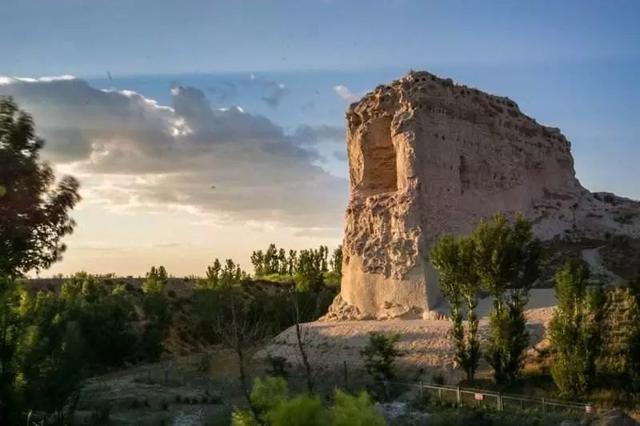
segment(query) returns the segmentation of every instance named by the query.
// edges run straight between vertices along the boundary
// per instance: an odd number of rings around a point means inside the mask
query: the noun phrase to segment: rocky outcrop
[[[428,249],[442,233],[469,233],[479,220],[500,211],[510,215],[520,212],[533,221],[535,233],[543,240],[586,241],[604,242],[616,236],[640,239],[640,203],[606,193],[590,193],[576,179],[569,142],[559,129],[541,125],[520,111],[517,104],[508,98],[488,94],[426,72],[412,72],[388,85],[380,86],[350,107],[347,113],[347,137],[351,191],[343,247],[344,258],[340,308],[363,318],[428,314],[438,309],[442,301],[435,272],[428,261]],[[334,310],[329,316],[340,317]]]

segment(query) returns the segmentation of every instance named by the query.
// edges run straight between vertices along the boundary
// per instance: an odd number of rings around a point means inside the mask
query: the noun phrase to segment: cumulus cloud
[[[154,209],[171,207],[198,214],[212,214],[233,220],[283,223],[295,227],[339,227],[346,198],[346,180],[329,173],[320,166],[320,157],[313,147],[314,141],[335,137],[342,131],[328,126],[311,127],[306,126],[289,133],[265,117],[247,113],[238,107],[213,108],[201,90],[175,85],[171,90],[171,106],[165,106],[132,91],[97,90],[82,79],[0,79],[0,95],[12,95],[22,108],[33,114],[39,134],[47,140],[45,154],[58,164],[69,164],[84,180],[85,198],[116,208]]]
[[[337,95],[345,101],[351,103],[355,102],[359,100],[361,96],[354,92],[350,90],[347,86],[342,85],[338,85],[333,88]]]

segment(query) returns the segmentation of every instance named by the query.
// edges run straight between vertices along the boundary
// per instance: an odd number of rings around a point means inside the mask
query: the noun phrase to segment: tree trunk
[[[307,387],[309,394],[313,393],[313,384],[311,367],[303,344],[302,339],[300,323],[299,307],[298,303],[297,294],[294,294],[295,321],[296,334],[298,347],[300,352],[303,364],[305,369],[307,382]]]

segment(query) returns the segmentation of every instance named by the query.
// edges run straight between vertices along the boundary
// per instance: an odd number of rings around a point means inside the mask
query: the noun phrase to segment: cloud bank
[[[343,130],[327,126],[302,126],[289,134],[264,116],[248,114],[239,107],[213,109],[202,91],[193,87],[175,86],[171,89],[171,106],[164,106],[135,92],[98,90],[83,80],[66,76],[62,78],[24,79],[0,77],[0,94],[14,97],[21,107],[34,116],[38,134],[46,139],[45,155],[55,163],[78,174],[84,182],[85,198],[114,207],[152,209],[172,207],[231,220],[281,223],[293,227],[340,227],[347,193],[347,180],[331,174],[320,166],[325,159],[314,147],[317,142],[343,137]]]

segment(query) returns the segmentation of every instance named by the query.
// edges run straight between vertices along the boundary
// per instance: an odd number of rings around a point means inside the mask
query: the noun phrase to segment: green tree
[[[265,264],[265,256],[261,249],[257,251],[253,251],[250,258],[252,264],[254,269],[254,273],[256,277],[260,277],[265,275],[266,271]]]
[[[265,254],[264,259],[264,267],[265,265],[264,271],[265,275],[276,274],[278,273],[278,252],[277,248],[275,244],[270,244]]]
[[[46,268],[59,259],[65,250],[62,238],[73,231],[75,224],[68,214],[80,199],[78,182],[73,177],[65,176],[57,182],[52,168],[40,159],[40,152],[45,142],[35,135],[34,124],[30,115],[20,110],[12,98],[0,98],[0,307],[0,425],[15,422],[20,411],[19,381],[21,373],[17,355],[20,351],[19,344],[25,328],[24,319],[19,312],[19,301],[21,294],[15,279],[30,270]]]
[[[288,271],[288,275],[292,276],[294,275],[296,271],[297,259],[297,251],[293,250],[289,250],[289,252],[287,260]]]
[[[498,214],[489,221],[481,221],[471,236],[475,245],[475,267],[482,285],[494,298],[493,310],[490,314],[488,344],[486,355],[487,360],[494,370],[494,376],[497,383],[504,384],[513,382],[517,377],[522,365],[523,354],[528,344],[529,337],[524,316],[524,309],[528,299],[529,290],[539,276],[539,264],[541,249],[539,241],[533,237],[531,224],[519,215],[512,226],[503,214]]]
[[[87,366],[86,346],[82,333],[81,326],[75,317],[75,307],[69,307],[67,302],[52,293],[39,292],[35,295],[24,292],[21,297],[20,313],[22,317],[23,325],[16,353],[16,361],[19,373],[16,382],[16,390],[19,392],[23,408],[54,414],[57,424],[64,424],[63,408],[70,396],[76,392],[83,377]]]
[[[216,258],[213,263],[213,264],[207,267],[206,276],[205,287],[210,288],[214,288],[218,286],[220,282],[220,277],[222,269],[221,262]]]
[[[54,173],[51,167],[40,160],[39,155],[45,141],[35,136],[34,125],[31,116],[19,110],[17,105],[9,98],[1,98],[0,103],[0,189],[0,269],[0,275],[15,277],[34,269],[46,268],[60,258],[66,247],[60,240],[72,231],[76,223],[69,217],[69,212],[80,199],[78,192],[79,184],[73,177],[65,176],[56,183]]]
[[[481,355],[478,337],[478,318],[475,311],[478,303],[479,279],[475,266],[475,259],[476,253],[474,240],[465,236],[457,239],[450,235],[444,235],[433,247],[430,254],[431,263],[439,273],[439,281],[440,287],[450,306],[449,317],[452,324],[451,335],[454,341],[456,362],[465,372],[468,380],[473,380]],[[463,307],[466,312],[468,328],[466,333],[464,329],[463,314]]]
[[[555,287],[558,303],[549,327],[549,336],[554,356],[554,362],[551,369],[553,379],[561,393],[574,396],[581,394],[591,387],[596,377],[596,360],[600,353],[601,343],[601,324],[603,312],[603,297],[600,285],[591,286],[589,280],[589,270],[585,264],[574,260],[569,262],[557,273]]]
[[[394,368],[396,359],[400,354],[396,347],[397,342],[401,339],[399,334],[386,335],[381,333],[373,332],[369,334],[369,339],[367,344],[361,353],[364,359],[365,369],[373,378],[376,382],[393,380],[395,376]]]
[[[307,290],[318,291],[324,284],[324,278],[322,266],[322,252],[318,250],[309,249],[311,250],[301,250],[298,255],[297,260],[295,283],[299,290]]]
[[[163,265],[157,268],[154,266],[146,276],[146,278],[142,285],[142,289],[145,294],[154,293],[159,294],[163,293],[166,286],[168,282],[168,275]]]
[[[343,258],[342,251],[342,245],[340,245],[333,251],[332,255],[331,262],[330,260],[331,271],[335,273],[339,276],[343,275],[342,274],[341,267],[342,269],[342,262]]]

